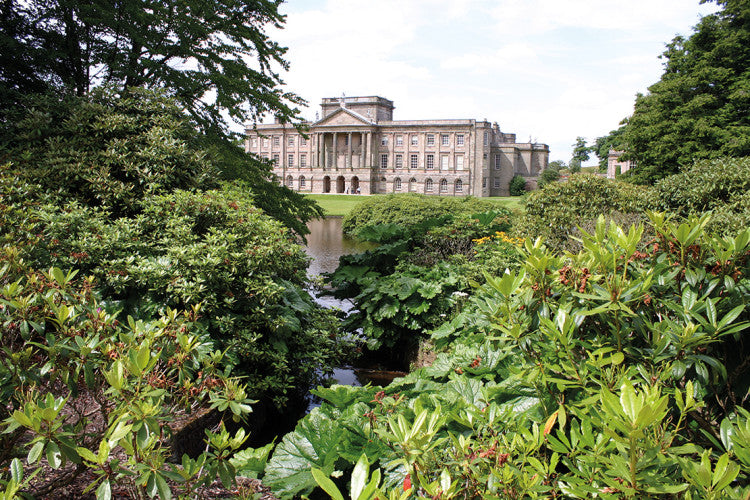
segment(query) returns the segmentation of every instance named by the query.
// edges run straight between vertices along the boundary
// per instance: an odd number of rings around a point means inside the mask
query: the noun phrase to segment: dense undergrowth
[[[745,498],[750,491],[750,414],[744,408],[750,382],[747,345],[750,254],[750,229],[730,238],[707,234],[708,215],[680,222],[657,212],[648,214],[649,232],[640,224],[625,229],[600,218],[592,232],[581,231],[582,250],[562,255],[528,239],[519,249],[521,263],[477,286],[458,314],[431,333],[439,353],[435,361],[384,388],[334,387],[315,391],[326,402],[299,423],[297,429],[282,440],[266,468],[266,480],[282,498],[309,493],[318,485],[334,497],[345,489],[355,498],[402,497],[476,498],[623,497]]]
[[[100,90],[85,98],[43,99],[36,105],[19,109],[16,121],[3,123],[0,145],[0,325],[0,389],[3,395],[0,464],[7,499],[17,494],[55,497],[68,483],[84,481],[98,497],[197,497],[199,488],[219,478],[226,488],[232,487],[238,470],[250,475],[256,451],[236,453],[248,436],[233,424],[248,417],[252,406],[269,414],[292,413],[290,402],[332,369],[344,344],[336,340],[338,325],[334,314],[316,305],[307,292],[306,257],[292,231],[259,209],[248,184],[216,181],[216,168],[209,150],[202,149],[194,127],[168,97],[136,88],[130,94],[115,96]],[[190,455],[183,454],[174,436],[209,414],[204,425],[196,425]]]

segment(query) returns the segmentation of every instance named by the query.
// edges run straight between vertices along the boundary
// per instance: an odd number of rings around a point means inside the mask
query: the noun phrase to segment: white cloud
[[[516,132],[520,141],[531,137],[550,144],[552,159],[568,160],[575,137],[581,135],[591,140],[617,127],[620,120],[631,113],[635,95],[659,79],[662,69],[658,56],[676,33],[688,35],[701,14],[716,10],[716,5],[680,0],[433,0],[335,0],[317,1],[293,0],[281,7],[288,15],[285,29],[269,33],[270,37],[289,47],[290,72],[282,74],[288,89],[310,101],[304,116],[313,118],[322,97],[345,95],[380,95],[395,101],[395,119],[462,118],[484,118],[499,122],[504,132]]]

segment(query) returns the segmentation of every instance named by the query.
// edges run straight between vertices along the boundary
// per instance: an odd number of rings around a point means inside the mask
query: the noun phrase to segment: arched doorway
[[[337,193],[344,193],[345,191],[345,180],[343,176],[339,176],[336,181],[336,185]]]
[[[331,191],[331,180],[329,176],[325,176],[323,180],[323,193],[330,193]]]
[[[357,176],[353,176],[355,177],[352,177],[350,185],[351,185],[351,193],[354,194],[359,194],[358,189],[359,191],[359,180]]]

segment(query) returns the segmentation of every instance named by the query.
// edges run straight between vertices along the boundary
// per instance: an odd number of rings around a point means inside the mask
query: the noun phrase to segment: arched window
[[[416,190],[417,182],[415,178],[411,178],[409,181],[409,192],[415,192]]]
[[[442,179],[440,182],[440,192],[442,193],[446,193],[448,190],[448,183],[446,179]]]
[[[427,179],[425,182],[425,191],[429,193],[429,192],[433,192],[433,183],[432,179]]]
[[[463,184],[461,179],[457,179],[455,182],[455,192],[458,193],[462,193],[463,191]]]
[[[293,178],[290,174],[288,177],[287,175],[287,187],[292,188],[293,186]]]
[[[399,178],[395,178],[394,181],[394,191],[400,191],[402,186],[401,185],[401,179]]]
[[[299,179],[299,189],[302,190],[306,189],[306,179],[304,175],[301,175]]]

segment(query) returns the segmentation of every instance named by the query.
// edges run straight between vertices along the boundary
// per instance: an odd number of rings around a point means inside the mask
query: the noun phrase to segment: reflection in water
[[[308,269],[308,275],[314,276],[335,271],[338,265],[340,256],[364,251],[371,246],[343,236],[342,225],[343,218],[324,218],[311,221],[306,225],[310,230],[307,240],[306,253],[313,259]]]

